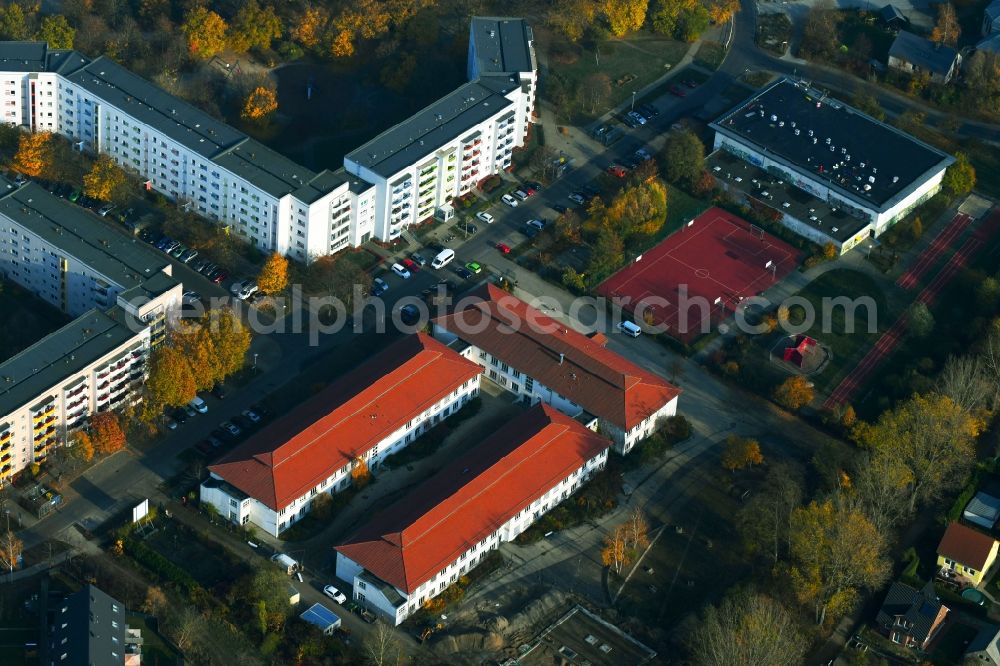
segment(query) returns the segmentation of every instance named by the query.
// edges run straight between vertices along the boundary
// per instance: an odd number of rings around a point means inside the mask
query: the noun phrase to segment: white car
[[[242,410],[242,415],[252,423],[256,424],[260,422],[261,420],[260,416],[254,411],[250,409]]]
[[[340,604],[345,604],[347,601],[347,597],[335,587],[331,585],[326,585],[323,589],[324,594]]]
[[[511,194],[505,194],[501,197],[501,201],[512,208],[516,208],[518,205],[518,201]]]
[[[476,218],[488,224],[492,224],[494,221],[494,217],[490,214],[486,212],[480,212],[476,214]]]
[[[239,299],[245,301],[255,294],[259,291],[258,285],[248,281],[240,288],[236,295]]]
[[[410,271],[400,264],[398,263],[394,263],[391,268],[391,269],[395,274],[404,279],[407,279],[411,276]]]
[[[187,404],[197,412],[202,414],[207,413],[208,407],[204,400],[197,396]]]

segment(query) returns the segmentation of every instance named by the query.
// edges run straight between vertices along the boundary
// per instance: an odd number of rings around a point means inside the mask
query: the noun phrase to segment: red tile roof
[[[481,372],[481,367],[457,354],[426,334],[418,333],[399,340],[346,374],[289,413],[260,431],[208,469],[272,509],[279,510],[364,453]]]
[[[937,551],[938,555],[943,556],[954,561],[981,571],[985,568],[990,553],[995,542],[993,538],[956,522],[952,522],[948,527],[939,544]]]
[[[337,550],[381,579],[410,594],[474,545],[480,542],[586,462],[608,448],[610,442],[564,414],[541,403],[507,423],[483,442],[454,461],[395,504],[386,508]]]
[[[680,394],[680,390],[661,377],[645,370],[607,349],[599,337],[589,338],[559,321],[545,315],[522,300],[491,284],[462,299],[460,309],[432,321],[469,343],[484,350],[579,405],[592,414],[618,426],[627,432]]]

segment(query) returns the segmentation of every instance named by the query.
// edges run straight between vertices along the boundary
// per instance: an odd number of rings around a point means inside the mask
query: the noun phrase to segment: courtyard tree
[[[371,478],[370,470],[365,460],[357,456],[353,462],[351,473],[352,482],[355,487],[360,489],[364,487],[370,482]]]
[[[196,390],[204,390],[212,388],[222,378],[218,352],[209,330],[202,322],[182,321],[171,338],[170,346],[180,352],[180,359],[173,359],[177,362],[184,361],[190,371],[189,373],[182,367],[170,373],[167,379],[176,392],[171,398],[180,402],[167,402],[162,404],[179,406],[187,403],[193,398]],[[193,383],[189,382],[188,374]]]
[[[24,8],[19,4],[15,2],[11,2],[0,8],[0,39],[6,40],[21,41],[28,39],[30,31],[26,14]]]
[[[602,7],[611,34],[617,37],[621,37],[629,33],[639,30],[645,22],[648,8],[649,0],[604,0]]]
[[[797,464],[784,461],[778,461],[770,464],[763,482],[739,513],[738,523],[744,544],[751,553],[766,554],[773,565],[777,565],[784,549],[787,546],[792,514],[801,504],[805,491],[804,470]]]
[[[4,569],[8,572],[11,572],[18,567],[18,562],[23,552],[23,543],[9,528],[0,538],[0,561],[2,561]]]
[[[746,588],[740,588],[726,596],[718,606],[706,606],[686,642],[695,666],[767,665],[772,666],[796,666],[802,663],[809,642],[792,615],[781,603],[770,597]]]
[[[54,14],[43,17],[41,21],[39,30],[36,36],[37,40],[47,42],[49,49],[73,49],[74,41],[76,34],[76,29],[71,26],[65,16],[58,14]]]
[[[847,508],[859,511],[868,518],[880,534],[891,534],[893,529],[909,516],[907,498],[911,475],[906,465],[895,459],[894,454],[891,450],[867,451],[858,456],[849,487],[841,489],[839,497]]]
[[[19,138],[18,147],[10,166],[14,170],[28,177],[40,177],[52,168],[53,150],[53,134],[49,132],[38,132],[34,133],[22,133]]]
[[[219,365],[219,373],[221,378],[227,377],[243,368],[248,350],[251,342],[251,332],[232,309],[224,308],[210,311],[208,315],[208,326],[211,338],[215,348]]]
[[[618,236],[627,241],[637,236],[649,236],[655,234],[665,222],[667,213],[667,194],[665,185],[656,178],[645,182],[639,182],[625,187],[614,197],[604,211],[604,225],[613,229]]]
[[[615,574],[621,574],[622,570],[631,562],[630,550],[628,546],[628,536],[626,527],[623,525],[617,525],[612,532],[605,536],[603,548],[601,554],[601,558],[603,565],[608,567],[613,570]]]
[[[942,186],[946,193],[953,197],[963,196],[972,191],[976,184],[976,172],[965,153],[961,152],[955,152],[955,163],[948,167],[942,180]]]
[[[935,24],[930,37],[931,41],[950,46],[955,46],[961,34],[961,28],[953,5],[949,2],[943,2],[936,5],[937,16]]]
[[[246,51],[252,48],[263,49],[268,49],[274,40],[279,39],[282,34],[282,21],[277,15],[273,6],[262,7],[257,0],[249,0],[241,4],[229,28],[229,42],[233,49],[239,51]]]
[[[124,449],[126,443],[126,438],[121,426],[117,415],[113,412],[99,412],[91,416],[89,425],[90,435],[95,451],[103,455],[108,455]]]
[[[610,78],[606,73],[600,72],[595,72],[586,78],[580,88],[580,92],[583,98],[584,106],[591,114],[595,114],[598,110],[603,108],[610,98],[612,93],[612,83]]]
[[[94,160],[91,170],[83,177],[84,195],[105,202],[121,202],[127,194],[127,188],[128,180],[125,172],[109,155],[101,154]]]
[[[726,438],[724,450],[721,459],[722,466],[732,472],[755,465],[763,464],[764,460],[759,443],[756,439],[740,437],[735,435],[731,435]]]
[[[291,36],[306,48],[314,48],[319,44],[323,29],[329,18],[322,8],[308,5],[302,12],[295,21],[291,30]]]
[[[928,502],[938,499],[943,493],[959,486],[967,476],[975,457],[974,440],[982,430],[983,424],[966,412],[949,397],[937,394],[917,395],[882,413],[874,424],[859,422],[851,435],[858,444],[875,452],[884,452],[904,468],[903,477],[906,483],[906,504],[911,514],[920,502]]]
[[[793,512],[790,535],[791,582],[797,598],[812,609],[815,622],[822,626],[828,618],[840,617],[852,608],[861,589],[878,589],[891,573],[891,564],[885,556],[887,548],[884,535],[860,512],[838,507],[831,500],[820,503],[815,501]]]
[[[639,507],[635,507],[630,513],[624,524],[625,530],[625,537],[627,547],[636,552],[646,549],[650,544],[648,533],[649,529],[648,523],[643,512]]]
[[[168,607],[168,601],[163,591],[157,586],[151,585],[147,590],[146,595],[141,608],[143,612],[154,615],[161,615]]]
[[[84,463],[88,463],[94,458],[94,445],[89,435],[84,431],[80,431],[70,436],[70,453],[73,458]]]
[[[624,246],[622,240],[613,230],[605,228],[599,232],[597,240],[592,249],[587,271],[592,279],[595,275],[602,277],[608,275],[622,265],[624,261]]]
[[[189,53],[196,58],[203,59],[208,59],[225,50],[227,43],[227,35],[228,27],[226,22],[219,14],[204,7],[195,5],[187,14],[180,30],[186,36]]]
[[[370,632],[363,643],[366,662],[372,666],[394,666],[403,662],[404,656],[401,645],[392,627],[380,620],[375,623],[374,631]]]
[[[814,398],[815,394],[813,386],[805,377],[798,375],[788,378],[777,387],[774,392],[774,398],[777,403],[788,410],[796,411],[812,402]]]
[[[673,183],[681,183],[692,184],[696,182],[704,171],[705,148],[700,139],[692,132],[688,130],[670,132],[665,143],[662,153],[662,157],[665,164],[665,173],[667,180]]]
[[[243,105],[241,117],[245,120],[261,122],[277,111],[278,107],[277,95],[274,91],[265,86],[257,86],[248,93]]]

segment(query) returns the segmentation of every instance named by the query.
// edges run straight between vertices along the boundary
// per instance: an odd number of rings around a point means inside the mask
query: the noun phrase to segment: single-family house
[[[1000,626],[990,625],[981,629],[967,647],[965,653],[966,660],[972,660],[990,666],[1000,666]]]
[[[878,15],[881,22],[887,27],[894,30],[898,30],[910,24],[909,18],[898,8],[895,5],[887,4],[879,10]]]
[[[967,522],[983,528],[986,530],[992,530],[994,526],[1000,518],[1000,499],[984,491],[978,491],[966,506],[963,512],[963,519]]]
[[[1000,31],[1000,0],[994,0],[985,8],[982,29],[982,35],[986,36]]]
[[[952,572],[976,587],[982,582],[986,572],[996,559],[1000,542],[987,535],[954,521],[948,527],[937,548],[938,558],[937,563],[940,570]]]
[[[918,590],[906,584],[897,581],[892,584],[878,613],[876,621],[880,628],[890,640],[905,647],[925,650],[941,628],[949,611],[948,607],[942,604],[936,593],[932,582],[927,583],[922,589]]]
[[[961,57],[958,51],[948,46],[934,42],[906,31],[900,31],[889,50],[887,63],[889,68],[912,74],[927,73],[933,83],[947,84],[960,67]]]

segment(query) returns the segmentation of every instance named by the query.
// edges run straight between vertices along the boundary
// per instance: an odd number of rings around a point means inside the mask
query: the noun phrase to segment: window
[[[357,584],[359,589],[364,590],[366,589],[366,583],[363,581],[359,580]]]

